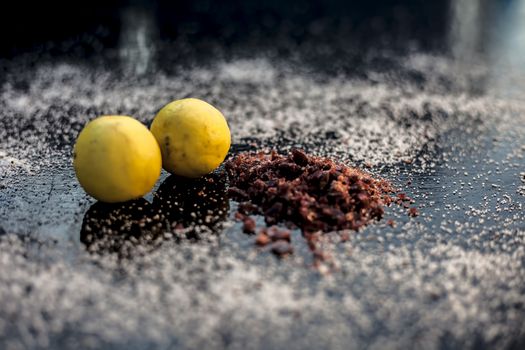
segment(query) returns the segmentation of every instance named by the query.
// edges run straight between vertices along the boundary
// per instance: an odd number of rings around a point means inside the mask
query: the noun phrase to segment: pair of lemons
[[[159,177],[162,167],[172,174],[194,178],[210,173],[220,165],[227,155],[231,141],[230,131],[226,120],[220,111],[211,105],[199,99],[189,98],[171,102],[162,108],[153,120],[150,130],[139,121],[127,116],[103,116],[89,122],[80,133],[74,148],[74,166],[77,177],[81,185],[88,194],[100,201],[113,203],[125,201],[141,197],[150,191]]]

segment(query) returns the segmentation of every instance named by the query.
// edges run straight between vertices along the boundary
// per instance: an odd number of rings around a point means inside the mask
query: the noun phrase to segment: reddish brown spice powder
[[[412,217],[415,217],[419,215],[419,212],[417,208],[413,207],[410,207],[408,211],[408,215]]]
[[[373,220],[380,219],[384,212],[383,207],[393,201],[394,188],[388,181],[374,178],[361,170],[337,163],[327,158],[310,156],[301,150],[295,149],[287,155],[281,155],[274,151],[267,153],[262,152],[241,154],[225,163],[230,179],[229,195],[240,202],[239,211],[244,214],[263,214],[268,225],[284,222],[289,225],[299,227],[304,233],[323,232],[348,229],[356,230]]]
[[[375,178],[361,170],[343,165],[327,158],[312,156],[299,149],[294,149],[287,155],[281,155],[276,152],[242,153],[226,162],[226,169],[230,178],[229,196],[240,202],[235,218],[243,223],[243,232],[248,233],[255,233],[256,225],[250,214],[263,215],[269,228],[259,229],[254,243],[260,247],[268,247],[271,252],[280,257],[293,253],[290,231],[272,225],[283,223],[287,226],[300,228],[314,257],[314,266],[332,263],[329,255],[324,253],[318,244],[323,232],[339,231],[341,240],[348,241],[348,230],[358,230],[372,221],[381,219],[384,213],[384,206],[394,203],[407,208],[415,201],[404,193],[395,194],[395,190],[389,182],[380,178]],[[418,216],[418,210],[412,206],[407,213],[411,216]],[[394,228],[396,222],[389,220],[387,224]]]

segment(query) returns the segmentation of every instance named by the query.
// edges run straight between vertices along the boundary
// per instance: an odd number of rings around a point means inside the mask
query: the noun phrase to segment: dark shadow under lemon
[[[160,186],[154,194],[153,201],[153,208],[164,216],[171,226],[171,231],[176,231],[183,228],[188,238],[199,238],[200,232],[208,232],[217,233],[220,229],[222,222],[226,219],[229,209],[229,200],[227,194],[227,177],[224,171],[221,169],[214,172],[198,178],[190,178],[174,175],[169,176]]]
[[[111,203],[97,202],[92,205],[85,214],[83,220],[80,235],[81,242],[84,243],[89,251],[95,253],[117,253],[122,256],[133,255],[137,246],[147,246],[151,247],[154,243],[159,243],[164,236],[165,226],[165,221],[161,214],[154,209],[151,203],[143,198],[121,203]]]
[[[80,240],[91,253],[116,253],[122,257],[132,257],[140,252],[146,252],[156,248],[167,240],[177,242],[184,240],[201,240],[207,235],[215,235],[220,232],[222,222],[226,219],[229,209],[229,201],[227,196],[226,177],[224,171],[217,171],[200,178],[192,179],[172,175],[165,180],[154,194],[153,204],[142,198],[122,203],[112,203],[96,202],[88,210],[84,216],[80,236]]]

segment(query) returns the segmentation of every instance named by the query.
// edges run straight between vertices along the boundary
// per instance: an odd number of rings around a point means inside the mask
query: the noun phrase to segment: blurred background
[[[230,0],[217,1],[207,0],[182,1],[178,0],[93,0],[89,1],[19,1],[11,3],[0,12],[1,54],[5,58],[40,47],[50,52],[84,55],[105,49],[136,50],[151,51],[160,43],[184,41],[196,46],[205,42],[225,46],[257,45],[264,46],[281,45],[283,51],[305,43],[331,44],[338,47],[367,48],[386,48],[404,51],[417,49],[451,53],[460,56],[476,53],[487,53],[496,46],[518,46],[524,54],[525,5],[523,0],[379,0],[375,1],[357,0],[352,1],[332,0],[289,1],[281,0],[254,1]]]
[[[446,36],[450,18],[450,1],[394,0],[381,0],[372,2],[363,0],[351,1],[329,0],[293,1],[272,0],[262,1],[249,1],[233,0],[219,1],[205,0],[187,1],[159,0],[155,1],[139,0],[95,0],[78,2],[62,1],[16,1],[11,8],[2,10],[3,53],[18,52],[33,46],[68,40],[83,41],[88,47],[94,38],[105,47],[116,47],[130,28],[148,31],[162,40],[175,40],[183,38],[193,40],[219,40],[225,44],[237,44],[257,38],[261,44],[268,44],[281,37],[285,36],[298,43],[312,38],[327,41],[344,38],[349,44],[353,40],[379,45],[388,44],[400,45],[415,44],[430,48],[441,47]],[[469,0],[464,3],[478,3],[478,0]]]
[[[42,59],[57,57],[84,60],[94,57],[101,57],[130,73],[140,75],[161,70],[167,71],[175,64],[200,64],[212,60],[243,56],[296,57],[314,64],[315,69],[342,71],[359,74],[371,65],[376,69],[393,70],[391,62],[378,60],[378,52],[401,57],[415,52],[450,57],[461,73],[475,72],[483,81],[475,84],[471,90],[480,91],[494,90],[496,94],[519,99],[525,89],[525,0],[379,0],[375,1],[357,0],[352,1],[332,0],[273,0],[259,1],[225,0],[221,1],[203,0],[97,0],[73,2],[69,1],[31,1],[14,2],[0,12],[0,57],[9,59],[29,53],[42,55]]]

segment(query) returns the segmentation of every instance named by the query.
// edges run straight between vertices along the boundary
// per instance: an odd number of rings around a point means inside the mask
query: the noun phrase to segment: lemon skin
[[[88,123],[79,135],[74,148],[74,166],[77,177],[81,185],[87,193],[98,200],[109,203],[122,202],[141,197],[150,191],[159,177],[161,172],[162,160],[159,147],[153,135],[142,123],[128,116],[102,116]]]
[[[160,110],[152,122],[151,130],[158,142],[161,150],[163,166],[170,173],[186,177],[195,178],[208,174],[217,168],[225,158],[229,150],[231,142],[230,131],[226,120],[220,111],[204,101],[193,98],[188,98],[170,102]]]

